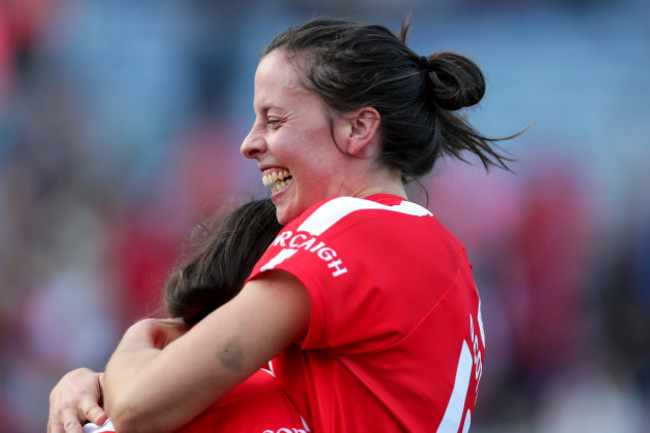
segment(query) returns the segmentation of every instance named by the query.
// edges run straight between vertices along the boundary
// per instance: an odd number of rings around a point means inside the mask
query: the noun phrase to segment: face
[[[284,225],[297,217],[311,205],[321,200],[351,193],[346,186],[345,168],[347,156],[338,149],[334,139],[343,127],[342,119],[328,115],[329,111],[319,97],[305,89],[301,84],[298,72],[283,50],[277,49],[266,55],[260,62],[255,77],[254,107],[256,119],[251,131],[242,143],[241,152],[245,157],[257,160],[264,184],[270,187],[279,222]]]

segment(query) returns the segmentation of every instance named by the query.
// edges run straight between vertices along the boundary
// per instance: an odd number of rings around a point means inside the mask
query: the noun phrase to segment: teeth
[[[286,187],[290,181],[291,173],[287,170],[279,172],[275,171],[270,174],[263,176],[262,180],[264,186],[271,186],[271,192],[274,193]]]

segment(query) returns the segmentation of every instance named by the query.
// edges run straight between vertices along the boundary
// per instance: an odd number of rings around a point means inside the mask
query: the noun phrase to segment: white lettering
[[[292,236],[292,232],[290,231],[285,231],[287,232],[280,233],[276,238],[273,243],[273,246],[277,246],[280,245],[281,247],[285,247],[286,245],[284,241]]]
[[[341,268],[340,265],[342,264],[342,260],[339,259],[328,264],[328,268],[333,268],[337,269],[331,274],[335,277],[336,277],[343,274],[347,272],[347,268]]]
[[[302,248],[308,251],[312,246],[316,239],[312,237],[301,245],[300,244],[300,248]]]
[[[264,271],[272,269],[280,263],[293,255],[299,249],[303,249],[311,253],[315,253],[322,260],[328,263],[328,268],[332,269],[332,276],[337,277],[348,272],[341,259],[333,260],[339,256],[333,248],[327,247],[325,243],[320,241],[314,246],[318,238],[305,233],[294,233],[291,231],[284,231],[277,236],[271,245],[286,248],[279,253],[260,269]]]
[[[315,247],[310,250],[311,253],[315,252],[321,248],[325,245],[324,242],[321,241],[320,243],[315,246]],[[315,241],[315,238],[314,239]]]
[[[302,246],[297,243],[298,242],[307,239],[308,236],[305,234],[296,234],[296,235],[292,237],[288,245],[292,248],[298,248]]]
[[[330,261],[331,260],[335,257],[337,256],[335,251],[332,248],[327,247],[320,249],[317,253],[318,257],[326,261]]]
[[[479,298],[479,304],[478,308],[477,319],[479,326],[481,341],[483,345],[483,348],[485,348],[485,338],[484,327],[482,318],[481,307],[481,301]]]
[[[469,318],[470,322],[470,332],[471,336],[473,357],[474,371],[474,375],[477,382],[476,385],[476,390],[478,393],[478,388],[482,374],[482,355],[479,344],[479,338],[475,330],[473,322],[473,316],[470,314]]]

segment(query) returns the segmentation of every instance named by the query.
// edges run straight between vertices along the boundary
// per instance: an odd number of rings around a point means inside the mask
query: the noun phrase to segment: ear
[[[380,115],[376,109],[372,107],[365,107],[345,116],[346,123],[345,134],[346,152],[351,155],[370,156],[371,146],[368,146],[378,139],[378,130],[380,123]]]

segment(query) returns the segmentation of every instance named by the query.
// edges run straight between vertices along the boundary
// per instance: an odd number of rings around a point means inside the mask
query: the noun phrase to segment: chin
[[[285,225],[289,223],[300,215],[303,212],[296,210],[298,209],[279,206],[279,208],[276,204],[276,217],[278,221],[281,225]]]
[[[279,208],[276,208],[276,217],[279,223],[284,226],[285,225],[289,222],[290,222],[290,219],[287,219],[287,215],[286,212],[285,212]]]

